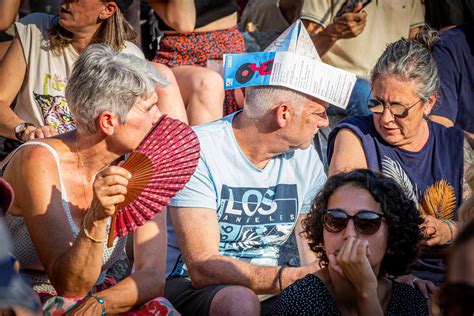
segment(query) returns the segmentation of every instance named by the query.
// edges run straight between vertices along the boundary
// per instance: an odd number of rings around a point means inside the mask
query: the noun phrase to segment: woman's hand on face
[[[93,204],[95,212],[94,216],[96,220],[101,220],[113,215],[115,211],[116,205],[124,201],[127,190],[128,181],[131,177],[131,173],[122,167],[116,166],[110,166],[98,173],[93,184],[94,196]]]
[[[39,138],[45,138],[57,135],[57,131],[54,127],[47,125],[46,126],[42,126],[37,128],[33,128],[31,131],[29,130],[23,135],[22,139],[25,141],[31,140]]]
[[[351,236],[345,240],[336,257],[334,253],[328,255],[329,263],[329,268],[331,268],[350,281],[359,293],[365,293],[369,290],[377,289],[378,283],[377,278],[372,268],[368,259],[370,255],[369,245],[368,241],[356,238]]]
[[[66,315],[70,316],[77,315],[101,315],[102,313],[102,304],[98,302],[96,298],[89,296],[84,298],[80,304],[78,305],[72,310],[65,314]]]
[[[449,227],[447,222],[435,218],[435,217],[428,215],[422,215],[424,222],[421,226],[425,228],[424,233],[426,238],[425,244],[429,246],[440,245],[444,245],[448,242],[451,241],[454,236]]]

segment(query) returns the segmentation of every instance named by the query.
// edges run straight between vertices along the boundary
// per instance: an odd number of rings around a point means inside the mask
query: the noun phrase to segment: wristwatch
[[[23,142],[23,140],[22,138],[25,132],[29,126],[33,126],[34,128],[34,124],[27,122],[22,122],[16,126],[14,130],[15,134],[15,136],[19,141]]]

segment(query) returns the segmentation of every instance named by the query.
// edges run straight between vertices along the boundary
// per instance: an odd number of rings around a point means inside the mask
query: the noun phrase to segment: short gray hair
[[[425,101],[431,96],[439,93],[440,81],[436,63],[431,53],[431,48],[438,39],[437,32],[425,26],[414,38],[407,39],[403,38],[393,43],[389,44],[377,62],[371,73],[371,78],[372,84],[380,76],[396,75],[401,81],[412,82],[416,84],[418,93]]]
[[[119,53],[114,52],[111,48],[103,44],[94,44],[85,49],[75,64],[66,88],[66,99],[77,126],[90,133],[97,132],[96,120],[103,111],[110,111],[118,116],[120,123],[125,122],[126,116],[134,104],[138,97],[146,97],[154,93],[156,85],[165,86],[169,83],[150,63],[131,54]]]
[[[256,119],[261,117],[271,111],[274,105],[279,103],[286,102],[291,105],[297,116],[298,116],[302,113],[304,103],[309,100],[309,96],[285,87],[277,86],[255,86],[246,88],[244,111],[248,117]]]

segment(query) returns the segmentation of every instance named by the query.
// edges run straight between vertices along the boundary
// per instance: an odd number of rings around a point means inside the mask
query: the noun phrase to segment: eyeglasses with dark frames
[[[386,216],[382,213],[370,210],[361,210],[356,214],[352,216],[347,214],[347,212],[341,209],[328,209],[324,211],[323,216],[323,225],[326,230],[333,233],[338,233],[345,229],[349,221],[349,220],[353,220],[356,231],[362,234],[366,235],[370,235],[376,233],[379,229],[382,222],[382,218]]]
[[[410,109],[411,109],[417,104],[421,101],[425,99],[424,98],[420,98],[414,103],[408,106],[403,105],[398,103],[390,103],[384,102],[374,99],[370,99],[366,102],[368,102],[368,107],[371,112],[377,114],[382,114],[385,108],[387,107],[393,115],[397,117],[402,118],[406,117],[408,114]]]

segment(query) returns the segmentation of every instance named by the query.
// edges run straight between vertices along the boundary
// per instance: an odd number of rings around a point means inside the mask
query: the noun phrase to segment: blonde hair
[[[106,44],[111,47],[114,51],[119,52],[125,47],[125,41],[135,41],[136,34],[131,25],[126,20],[119,7],[117,7],[116,12],[110,17],[102,22],[99,28],[94,35],[89,45],[99,43]],[[64,48],[68,46],[73,40],[73,34],[62,27],[59,23],[59,17],[56,17],[53,21],[53,25],[50,29],[48,34],[49,44],[49,48],[55,55],[61,55]]]

